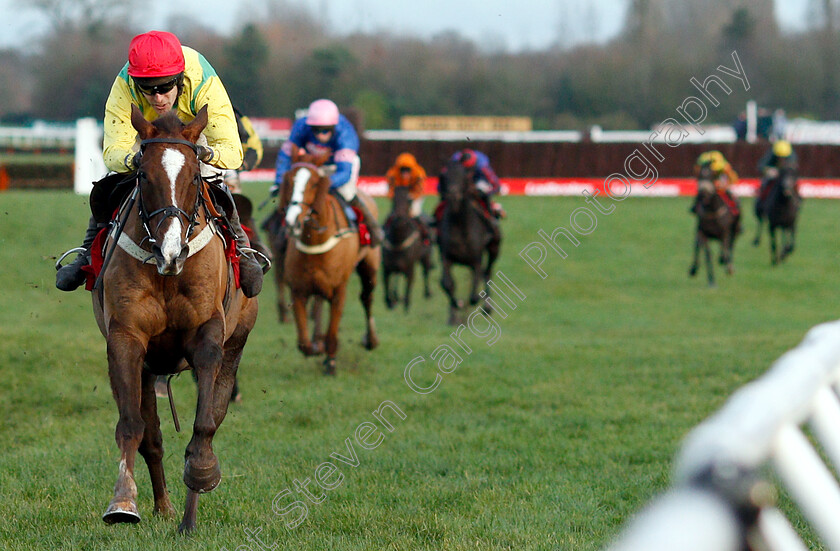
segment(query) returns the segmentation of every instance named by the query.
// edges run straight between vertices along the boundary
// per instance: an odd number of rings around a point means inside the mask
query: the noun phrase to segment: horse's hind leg
[[[169,496],[166,486],[163,462],[163,443],[160,428],[160,420],[158,415],[155,388],[156,376],[144,370],[142,376],[141,414],[145,424],[143,439],[140,444],[139,451],[147,465],[151,480],[154,499],[154,513],[168,517],[174,517],[176,513]]]
[[[372,250],[357,266],[356,270],[361,280],[361,288],[360,299],[364,309],[366,326],[365,335],[363,336],[362,345],[368,350],[372,350],[378,346],[379,342],[376,332],[374,318],[372,314],[372,308],[374,296],[374,290],[377,282],[378,260]]]
[[[136,503],[137,491],[134,474],[136,455],[139,447],[144,437],[145,427],[141,411],[141,374],[146,349],[145,344],[119,327],[113,327],[118,324],[112,320],[108,338],[107,353],[109,365],[109,375],[112,389],[119,411],[119,418],[115,433],[117,444],[120,450],[119,474],[114,490],[114,496],[102,518],[107,523],[138,523],[140,519]]]

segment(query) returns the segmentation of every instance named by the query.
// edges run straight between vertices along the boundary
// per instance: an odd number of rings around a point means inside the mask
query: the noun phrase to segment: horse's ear
[[[199,111],[191,122],[185,126],[183,133],[185,138],[194,143],[197,141],[201,133],[205,128],[208,122],[207,105],[204,105]]]
[[[154,131],[154,127],[150,122],[146,120],[139,108],[135,104],[131,104],[131,122],[133,127],[137,130],[138,134],[142,140],[150,138]]]
[[[293,143],[290,143],[291,148],[291,152],[290,157],[293,164],[299,162],[301,157],[305,154],[300,147]]]

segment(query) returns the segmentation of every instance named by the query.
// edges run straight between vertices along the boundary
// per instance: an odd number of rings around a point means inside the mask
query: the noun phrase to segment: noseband
[[[182,218],[187,228],[186,238],[188,241],[197,225],[197,218],[202,199],[199,191],[201,181],[200,170],[196,174],[193,183],[196,187],[197,191],[192,215],[174,205],[169,205],[149,212],[145,205],[141,182],[149,182],[147,175],[141,168],[138,172],[138,209],[141,222],[147,235],[141,243],[147,241],[151,243],[156,243],[150,225],[152,219],[159,215],[163,215],[155,227],[155,233],[159,230],[161,225],[169,218]],[[198,146],[190,141],[174,138],[154,138],[141,141],[140,152],[144,152],[146,145],[153,143],[175,144],[189,146],[198,156]]]

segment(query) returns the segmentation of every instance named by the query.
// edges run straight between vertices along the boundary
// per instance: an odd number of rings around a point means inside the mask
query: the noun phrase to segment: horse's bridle
[[[302,220],[298,218],[289,230],[295,238],[300,235],[302,225],[311,220],[311,213],[319,214],[312,204],[304,201],[290,201],[286,208],[298,205],[308,207],[308,210]],[[311,170],[316,173],[319,173],[318,167],[312,163],[304,162],[298,162],[291,165],[290,171],[300,168],[306,168]],[[319,225],[312,228],[318,232],[324,231],[328,227]]]
[[[163,215],[155,228],[156,232],[169,217],[182,218],[187,228],[186,238],[188,241],[198,224],[197,219],[202,202],[202,196],[200,192],[201,178],[200,171],[197,172],[193,182],[197,189],[196,197],[192,214],[188,213],[175,205],[168,205],[148,213],[144,202],[141,182],[149,181],[142,167],[138,171],[138,211],[141,222],[147,235],[143,239],[140,244],[146,241],[156,243],[150,225],[153,218],[159,215]],[[140,153],[144,152],[146,145],[153,143],[175,144],[189,146],[198,156],[198,146],[190,141],[176,138],[153,138],[140,141]]]

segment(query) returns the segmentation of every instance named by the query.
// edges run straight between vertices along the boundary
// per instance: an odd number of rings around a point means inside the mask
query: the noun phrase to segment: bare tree
[[[91,33],[100,32],[111,23],[125,21],[130,13],[130,0],[32,0],[32,7],[43,12],[51,23],[54,31],[83,31]]]

